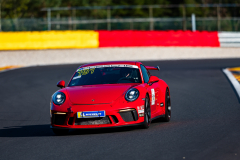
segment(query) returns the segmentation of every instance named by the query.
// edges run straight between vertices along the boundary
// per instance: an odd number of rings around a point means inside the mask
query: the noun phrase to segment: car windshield
[[[85,67],[78,69],[71,80],[69,84],[69,86],[77,86],[86,85],[105,84],[125,83],[142,83],[141,78],[139,70],[137,66],[133,65],[104,65],[100,66],[95,66]]]

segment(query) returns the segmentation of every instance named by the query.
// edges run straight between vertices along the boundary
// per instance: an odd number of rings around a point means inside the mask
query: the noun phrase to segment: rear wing
[[[154,67],[152,66],[145,66],[147,70],[156,70],[160,71],[160,70],[159,66]]]

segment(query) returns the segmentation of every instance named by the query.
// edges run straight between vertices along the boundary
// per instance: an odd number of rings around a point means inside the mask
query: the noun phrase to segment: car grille
[[[116,116],[115,115],[111,115],[111,117],[114,123],[118,123],[119,122]]]
[[[74,117],[70,117],[68,123],[69,125],[73,125],[73,123]]]
[[[111,122],[109,118],[110,117],[103,117],[99,118],[76,118],[75,123],[75,125],[91,125],[106,124],[111,124]]]
[[[63,114],[52,114],[52,124],[59,125],[64,125],[64,123],[66,119],[67,114],[66,116],[66,114],[61,115]]]
[[[134,111],[120,112],[119,112],[122,118],[125,122],[135,121],[139,120],[138,119],[137,111],[135,109]]]

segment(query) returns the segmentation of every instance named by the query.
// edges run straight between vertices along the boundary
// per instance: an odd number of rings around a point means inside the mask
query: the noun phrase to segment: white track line
[[[224,69],[223,70],[223,71],[231,82],[237,93],[240,99],[240,84],[230,71],[229,72],[228,68]]]

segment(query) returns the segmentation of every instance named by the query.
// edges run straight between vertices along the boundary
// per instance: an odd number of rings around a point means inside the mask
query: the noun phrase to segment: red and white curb
[[[0,67],[0,73],[3,72],[4,72],[17,69],[19,68],[23,68],[23,66],[18,66],[20,65],[16,66],[17,65],[14,66],[13,64],[12,66],[8,66]]]
[[[225,68],[227,69],[223,69],[223,71],[228,78],[230,82],[231,82],[239,97],[240,99],[240,83],[239,82],[232,73],[229,69],[230,68]]]

